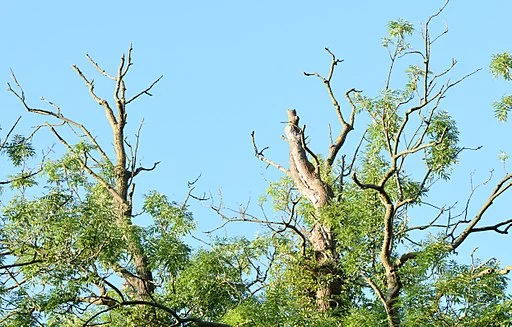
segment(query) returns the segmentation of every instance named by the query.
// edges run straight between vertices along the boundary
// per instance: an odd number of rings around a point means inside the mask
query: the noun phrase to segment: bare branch
[[[351,176],[356,185],[362,189],[370,189],[374,190],[378,192],[383,191],[383,188],[380,186],[375,184],[367,183],[362,183],[357,177],[356,173],[354,171]]]
[[[492,225],[483,227],[476,228],[476,227],[472,229],[472,232],[493,231],[494,231],[501,234],[508,234],[508,230],[512,227],[512,219],[508,219],[508,220]],[[498,229],[503,226],[507,226],[503,229]]]
[[[145,171],[151,171],[155,169],[160,162],[161,161],[156,161],[151,168],[139,167],[134,171],[133,176],[133,177],[137,176],[140,172]]]
[[[19,267],[21,267],[34,264],[43,262],[43,260],[39,259],[33,259],[33,260],[26,262],[22,262],[10,264],[0,266],[0,270],[12,268]]]
[[[447,85],[446,90],[447,90],[463,81],[473,75],[482,70],[482,68],[479,68],[475,70],[468,74],[467,74],[460,78],[456,81],[450,84],[448,82]]]
[[[134,306],[139,305],[150,306],[161,310],[165,312],[174,318],[177,322],[176,326],[182,325],[184,323],[189,321],[191,322],[193,321],[199,324],[199,327],[202,321],[198,319],[194,318],[182,318],[173,310],[159,303],[140,300],[136,300],[132,301],[125,301],[119,302],[115,304],[104,310],[99,311],[88,319],[82,326],[93,326],[89,324],[97,317],[112,310],[122,306]],[[220,324],[216,326],[227,327],[231,327],[229,326],[230,325]],[[216,325],[201,325],[204,326],[214,326]]]
[[[291,174],[290,173],[289,170],[280,165],[265,157],[263,153],[268,147],[263,148],[262,150],[258,150],[255,139],[255,133],[256,132],[252,131],[251,136],[254,149],[255,153],[255,156],[260,160],[266,163],[270,166],[272,166],[276,168],[287,175]]]
[[[305,135],[306,125],[304,125],[301,132],[302,144],[306,152],[314,159],[315,165],[315,171],[317,175],[320,175],[320,162],[317,156],[307,145]]]
[[[95,148],[100,154],[103,159],[106,163],[110,163],[110,159],[88,129],[83,125],[73,120],[68,118],[61,113],[59,106],[52,102],[43,98],[41,99],[54,107],[58,111],[54,112],[54,111],[37,108],[30,107],[26,102],[24,92],[15,75],[12,72],[12,77],[19,91],[20,92],[15,91],[8,82],[8,91],[14,94],[19,100],[28,112],[54,117],[70,126],[74,126],[82,131],[88,139],[95,147]],[[47,123],[46,126],[50,126]]]
[[[89,55],[90,54],[86,54],[87,59],[88,59],[93,66],[104,76],[112,80],[116,80],[115,77],[112,76],[108,74],[105,70],[100,67],[98,63],[93,60]]]
[[[28,179],[35,176],[41,172],[42,170],[42,168],[38,168],[40,169],[37,169],[28,173],[24,173],[20,176],[12,179],[1,181],[0,180],[0,185],[5,185],[10,184],[14,182],[20,181],[26,179]]]
[[[366,129],[361,137],[359,142],[356,148],[352,157],[352,159],[349,166],[348,167],[347,172],[342,171],[342,176],[344,177],[348,176],[352,173],[353,167],[355,163],[357,158],[357,154],[358,154],[362,145],[366,135],[368,131],[368,129]]]
[[[381,290],[378,287],[370,278],[361,273],[361,276],[368,284],[374,291],[385,307],[387,306],[385,297]]]
[[[22,116],[19,116],[15,122],[11,127],[9,131],[6,135],[3,142],[0,145],[0,150],[4,148],[10,136],[16,127],[20,120],[21,120]]]
[[[438,219],[443,215],[446,209],[444,208],[440,208],[438,213],[431,221],[424,225],[415,226],[409,227],[404,230],[404,232],[409,232],[415,230],[423,230],[427,229],[431,227],[445,228],[448,226],[445,224],[435,224]]]
[[[426,23],[425,29],[426,28],[428,31],[428,26],[432,19],[433,19],[440,15],[444,10],[448,4],[450,0],[446,0],[445,2],[436,13],[430,16],[429,17]]]
[[[483,216],[497,198],[506,191],[512,186],[512,174],[506,174],[497,184],[484,204],[461,234],[452,242],[452,249],[454,250],[461,245],[468,236],[473,232],[476,227],[477,223],[481,220]],[[511,223],[508,221],[503,224]],[[495,227],[497,228],[503,226],[503,225]],[[493,230],[491,228],[484,230]]]
[[[125,102],[126,105],[132,102],[141,96],[145,94],[145,95],[152,96],[152,94],[148,92],[163,78],[163,75],[161,75],[161,76],[151,83],[148,87],[131,98]]]
[[[431,41],[431,45],[433,44],[439,39],[443,36],[447,34],[449,30],[448,25],[447,23],[445,26],[445,29],[437,36]]]
[[[85,83],[88,88],[90,94],[93,99],[100,105],[104,108],[107,118],[112,128],[117,125],[117,120],[112,109],[107,101],[97,96],[94,91],[94,85],[93,81],[89,81],[81,71],[76,65],[72,65],[73,68],[82,79]]]

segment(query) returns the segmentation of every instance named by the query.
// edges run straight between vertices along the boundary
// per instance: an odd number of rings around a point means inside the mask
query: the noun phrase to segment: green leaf
[[[461,149],[457,146],[459,139],[458,135],[459,133],[455,122],[449,114],[445,111],[441,111],[434,115],[431,121],[427,131],[433,145],[427,148],[427,163],[434,173],[445,180],[449,178],[452,166],[457,162],[457,156]]]
[[[508,118],[508,114],[512,107],[512,95],[506,95],[508,96],[503,96],[501,100],[493,103],[494,110],[496,118],[500,121],[503,122],[507,121]]]
[[[498,155],[498,160],[502,162],[503,163],[504,163],[508,160],[510,159],[510,155],[504,151],[502,149]]]
[[[35,156],[35,151],[32,145],[24,136],[20,135],[15,135],[12,141],[8,143],[5,147],[5,151],[6,151],[9,158],[15,166],[21,166],[24,161],[29,158]]]
[[[507,80],[512,80],[512,55],[506,51],[501,53],[493,55],[491,60],[490,67],[489,66],[492,76],[496,78],[501,77]]]
[[[412,35],[414,31],[414,25],[409,22],[405,20],[400,18],[400,19],[388,22],[388,33],[391,38],[396,38],[403,39],[405,35]]]
[[[143,209],[152,216],[155,220],[156,225],[167,233],[169,233],[175,236],[183,236],[187,234],[196,227],[191,214],[186,207],[175,202],[170,202],[166,196],[156,191],[152,191],[145,196],[145,200],[143,205]]]

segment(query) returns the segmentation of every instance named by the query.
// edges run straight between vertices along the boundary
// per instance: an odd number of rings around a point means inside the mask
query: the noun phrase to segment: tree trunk
[[[395,267],[392,268],[394,269],[386,273],[387,285],[388,292],[385,301],[385,308],[387,313],[388,327],[396,327],[400,326],[400,319],[398,310],[397,305],[399,295],[402,285],[399,276],[396,271]]]
[[[337,271],[337,258],[334,234],[329,226],[320,218],[320,212],[323,207],[329,204],[333,196],[331,188],[321,180],[319,164],[313,165],[308,158],[303,132],[298,126],[299,118],[294,110],[288,110],[288,123],[285,129],[285,133],[290,147],[290,173],[295,185],[300,193],[311,202],[315,209],[315,222],[308,237],[314,252],[314,258],[316,266],[315,272],[316,278],[319,283],[315,295],[315,300],[319,310],[325,311],[338,305],[334,298],[340,294],[341,284],[341,280]]]
[[[122,200],[116,199],[117,214],[118,226],[123,229],[128,251],[133,258],[135,273],[136,276],[132,276],[128,281],[135,289],[137,293],[137,300],[150,301],[155,287],[153,280],[152,272],[149,267],[148,260],[136,231],[132,223],[132,205],[129,199],[129,191],[128,193],[130,173],[127,169],[126,164],[126,150],[124,146],[124,135],[125,117],[119,117],[118,125],[114,129],[114,144],[117,162],[115,169],[115,187],[117,192]]]

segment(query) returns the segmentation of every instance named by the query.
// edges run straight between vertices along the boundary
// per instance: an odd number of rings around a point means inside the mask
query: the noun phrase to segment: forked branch
[[[266,163],[270,166],[272,166],[276,168],[287,175],[291,174],[290,173],[289,170],[285,168],[281,165],[276,163],[264,156],[264,151],[268,149],[270,147],[264,147],[263,149],[259,150],[256,144],[255,137],[255,133],[253,130],[251,133],[251,137],[254,150],[256,158]]]
[[[509,225],[501,233],[507,233],[509,228],[512,223],[511,219],[501,222],[495,225],[478,228],[476,226],[480,221],[496,199],[500,196],[512,186],[512,174],[507,174],[498,182],[486,201],[464,230],[463,230],[459,236],[454,239],[451,246],[452,250],[456,250],[465,240],[470,234],[474,232],[489,231],[491,230],[498,231],[498,228],[504,226]]]
[[[341,125],[341,129],[340,133],[330,147],[329,152],[324,165],[327,171],[330,169],[339,151],[345,142],[348,134],[354,127],[355,113],[357,111],[353,101],[349,95],[353,92],[360,92],[353,89],[349,90],[345,95],[351,106],[348,122],[342,111],[341,106],[333,91],[331,83],[335,68],[338,64],[343,62],[343,60],[337,59],[333,52],[326,48],[325,49],[331,57],[331,61],[328,76],[324,77],[317,72],[311,73],[304,72],[304,75],[309,76],[317,76],[325,85],[330,99],[333,105],[339,121]]]

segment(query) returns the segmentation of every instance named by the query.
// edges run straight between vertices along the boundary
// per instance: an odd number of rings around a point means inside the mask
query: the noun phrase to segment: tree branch
[[[144,95],[152,96],[152,94],[148,92],[163,78],[163,75],[161,75],[161,76],[151,83],[148,87],[131,98],[125,102],[125,105],[127,105],[135,100],[141,96]]]
[[[118,123],[113,111],[109,104],[106,100],[99,97],[95,94],[94,89],[94,85],[93,81],[89,81],[81,71],[76,65],[72,65],[73,68],[82,79],[85,83],[88,88],[90,94],[93,99],[100,105],[104,108],[107,118],[112,128],[114,128],[117,124]]]
[[[258,150],[255,139],[255,133],[256,132],[252,131],[251,134],[252,143],[254,148],[255,154],[256,157],[260,160],[266,163],[270,166],[272,166],[277,169],[289,176],[290,173],[289,170],[278,164],[269,159],[264,156],[263,152],[269,148],[267,147],[263,148],[262,150]]]
[[[475,227],[489,208],[490,208],[495,200],[507,190],[512,186],[512,174],[506,174],[497,184],[486,201],[481,208],[474,217],[469,224],[453,242],[451,247],[453,251],[458,248],[465,240],[471,233],[475,231]],[[509,220],[503,223],[506,224],[511,222]],[[487,228],[483,230],[492,230],[492,228]],[[497,226],[493,225],[497,228],[503,226],[501,225]],[[508,230],[508,226],[506,230]]]

